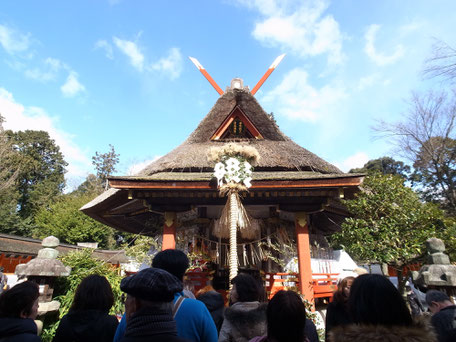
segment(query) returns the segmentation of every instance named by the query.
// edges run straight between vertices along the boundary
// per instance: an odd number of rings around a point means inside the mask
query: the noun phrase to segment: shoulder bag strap
[[[181,305],[185,298],[183,297],[185,296],[179,296],[179,298],[174,302],[173,311],[172,309],[173,319],[174,319]]]

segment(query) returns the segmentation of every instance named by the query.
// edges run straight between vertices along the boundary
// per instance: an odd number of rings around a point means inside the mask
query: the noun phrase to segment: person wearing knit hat
[[[164,270],[155,268],[148,268],[141,271],[136,274],[123,279],[120,286],[121,290],[127,294],[125,305],[126,309],[126,330],[121,342],[129,342],[154,341],[185,342],[189,340],[177,336],[177,328],[172,313],[174,293],[182,291],[182,283],[174,276]]]
[[[176,290],[174,294],[173,305],[173,316],[177,325],[177,333],[179,337],[185,338],[194,342],[218,342],[218,333],[213,319],[205,305],[196,299],[188,298],[180,286],[180,290]],[[152,268],[164,270],[174,276],[182,285],[185,273],[189,266],[189,260],[186,254],[182,251],[175,249],[169,249],[159,252],[154,258],[152,264]],[[118,326],[113,342],[121,342],[126,330],[127,322],[125,313]],[[136,274],[138,274],[146,270],[146,269]]]

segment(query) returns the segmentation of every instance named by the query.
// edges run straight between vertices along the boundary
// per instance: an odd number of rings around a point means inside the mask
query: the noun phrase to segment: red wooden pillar
[[[162,250],[171,249],[175,249],[176,231],[176,213],[172,212],[166,212],[165,211],[164,216],[163,238],[162,241]]]
[[[298,263],[299,269],[299,288],[301,292],[305,299],[312,303],[314,310],[314,293],[312,281],[311,258],[310,251],[310,247],[308,223],[308,219],[307,214],[303,212],[295,213],[295,223],[297,238]]]

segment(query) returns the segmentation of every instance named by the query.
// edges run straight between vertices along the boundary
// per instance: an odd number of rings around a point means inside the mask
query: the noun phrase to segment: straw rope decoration
[[[240,197],[251,185],[253,166],[259,161],[259,155],[256,149],[250,146],[243,146],[232,142],[221,147],[214,147],[209,150],[208,156],[208,160],[216,163],[214,169],[214,177],[216,177],[221,196],[227,196],[227,202],[222,212],[220,219],[215,226],[214,235],[218,237],[225,237],[229,236],[230,246],[229,261],[230,259],[230,267],[229,280],[233,279],[238,274],[237,233],[238,227],[243,238],[251,239],[256,236],[256,232],[251,228],[249,216],[243,205]]]

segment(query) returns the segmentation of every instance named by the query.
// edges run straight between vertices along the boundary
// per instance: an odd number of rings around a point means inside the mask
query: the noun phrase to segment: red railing
[[[4,269],[4,273],[14,273],[17,265],[20,264],[26,263],[32,259],[32,256],[20,255],[13,255],[2,253],[0,253],[0,264]]]
[[[332,300],[333,293],[337,290],[337,278],[338,274],[332,273],[312,273],[313,278],[312,282],[314,291],[314,298],[328,298]]]
[[[297,289],[299,286],[299,282],[298,275],[294,273],[265,273],[265,287],[269,298],[272,298],[276,292],[285,289]],[[333,273],[312,273],[313,278],[312,283],[314,294],[314,298],[327,298],[331,300],[334,292],[337,288],[337,274]]]
[[[192,271],[188,271],[185,275],[185,284],[186,284],[190,285],[192,289],[191,289],[193,293],[196,293],[201,289],[209,285],[211,279],[212,279],[214,271],[200,271],[190,270]]]

